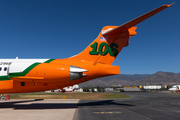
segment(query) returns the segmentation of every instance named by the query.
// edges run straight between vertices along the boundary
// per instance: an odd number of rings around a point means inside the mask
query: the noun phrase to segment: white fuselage
[[[10,65],[12,65],[12,63],[18,63],[16,62],[20,63],[24,63],[22,65],[18,66],[15,67],[17,68],[16,71],[13,72],[17,72],[22,71],[25,69],[30,65],[34,63],[42,63],[50,59],[0,59],[0,76],[4,76],[7,75],[7,71]]]

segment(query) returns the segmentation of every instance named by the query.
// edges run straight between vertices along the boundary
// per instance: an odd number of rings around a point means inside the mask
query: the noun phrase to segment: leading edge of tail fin
[[[68,59],[74,59],[79,60],[90,61],[94,63],[94,64],[98,63],[109,64],[111,65],[115,59],[116,57],[122,49],[124,47],[128,46],[129,41],[128,41],[131,36],[136,35],[136,33],[135,31],[137,27],[132,27],[135,25],[141,22],[159,12],[172,5],[172,4],[168,5],[164,5],[157,8],[147,13],[128,22],[120,26],[105,26],[101,31],[98,37],[83,51],[81,53],[70,58]]]

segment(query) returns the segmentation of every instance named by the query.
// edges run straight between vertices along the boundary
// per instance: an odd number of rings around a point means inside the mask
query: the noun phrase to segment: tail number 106
[[[115,43],[111,43],[110,47],[106,42],[102,42],[98,47],[98,43],[96,42],[93,43],[93,45],[92,43],[90,47],[92,48],[92,51],[89,51],[89,54],[92,55],[98,55],[99,54],[103,56],[107,55],[108,52],[110,56],[116,56],[118,53],[118,49],[117,51],[118,45]]]

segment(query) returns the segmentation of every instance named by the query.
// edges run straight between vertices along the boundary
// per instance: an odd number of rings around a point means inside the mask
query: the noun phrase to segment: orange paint
[[[130,36],[136,35],[136,31],[134,31],[138,28],[133,26],[157,13],[173,4],[169,5],[164,5],[149,12],[124,24],[120,26],[105,26],[102,30],[97,38],[83,51],[79,54],[69,58],[63,59],[56,59],[50,62],[45,63],[41,63],[31,69],[27,74],[23,75],[14,73],[18,76],[10,76],[10,80],[0,81],[0,93],[14,93],[31,92],[42,91],[61,88],[72,85],[77,84],[88,81],[92,79],[113,75],[120,74],[120,70],[119,66],[113,66],[111,65],[119,53],[124,47],[128,46]],[[12,71],[15,69],[13,67]]]

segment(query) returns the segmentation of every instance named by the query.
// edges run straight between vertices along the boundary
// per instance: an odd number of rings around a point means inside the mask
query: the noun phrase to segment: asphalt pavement
[[[111,120],[176,120],[180,118],[180,95],[176,95],[167,93],[145,92],[126,92],[122,93],[116,93],[119,94],[123,94],[132,96],[131,98],[119,99],[97,100],[76,100],[66,99],[64,100],[60,99],[52,100],[48,99],[42,100],[43,99],[31,100],[20,100],[0,101],[0,120],[49,120],[53,119],[58,120]]]
[[[131,95],[132,97],[131,98],[121,99],[98,100],[80,100],[77,106],[79,106],[78,107],[75,113],[73,120],[176,120],[180,118],[180,95],[176,95],[167,93],[146,92],[125,92],[119,94]]]

